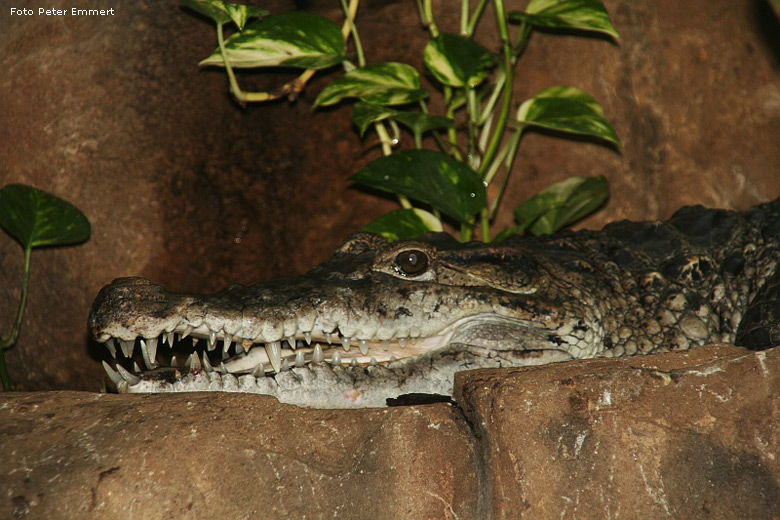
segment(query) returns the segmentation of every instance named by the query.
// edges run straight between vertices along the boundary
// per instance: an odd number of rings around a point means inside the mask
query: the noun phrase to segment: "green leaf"
[[[315,101],[314,106],[326,106],[334,104],[345,98],[357,98],[366,102],[381,105],[397,105],[410,103],[427,97],[427,90],[421,89],[420,76],[416,69],[403,63],[389,62],[369,65],[349,71],[338,78],[325,87]]]
[[[424,62],[429,71],[443,84],[454,87],[468,87],[473,88],[480,84],[490,72],[496,63],[495,56],[483,47],[467,37],[453,34],[442,34],[429,42],[424,51]]]
[[[399,111],[376,104],[358,102],[354,106],[352,116],[352,122],[358,127],[361,137],[370,125],[375,122],[387,119],[391,119],[402,124],[411,130],[417,140],[426,132],[432,130],[449,127],[454,125],[454,120],[448,118],[416,112]]]
[[[427,203],[460,222],[467,222],[477,213],[485,207],[486,199],[485,187],[479,175],[466,165],[442,153],[429,150],[408,150],[377,159],[349,178],[354,181],[376,189],[387,191]]]
[[[608,14],[601,1],[597,0],[531,0],[527,6],[525,12],[517,11],[509,11],[509,20],[516,23],[524,22],[537,27],[560,29],[570,29],[607,34],[617,40],[619,36],[611,22]]]
[[[223,24],[232,20],[242,32],[247,21],[252,18],[260,18],[270,15],[269,11],[249,6],[231,3],[220,0],[181,0],[184,5],[212,19],[218,24]]]
[[[378,218],[364,227],[362,231],[376,233],[381,235],[391,242],[396,240],[414,238],[430,231],[442,231],[442,227],[441,223],[435,216],[428,212],[423,210],[414,208],[415,209],[403,209],[392,211]]]
[[[6,185],[0,192],[0,225],[26,248],[73,244],[84,242],[90,237],[90,225],[85,215],[72,204],[49,193],[21,184]]]
[[[390,117],[394,120],[409,128],[415,136],[419,138],[423,134],[428,131],[450,127],[454,126],[455,123],[453,119],[449,118],[416,112],[398,112]]]
[[[602,206],[609,196],[609,184],[604,176],[590,178],[578,177],[572,177],[548,187],[535,195],[515,209],[515,218],[518,226],[509,231],[511,235],[526,230],[535,235],[551,234],[583,218]]]
[[[371,103],[358,102],[354,105],[351,120],[358,127],[361,138],[372,123],[385,120],[398,112],[393,109],[384,107],[384,106]]]
[[[602,107],[590,96],[577,88],[564,86],[556,86],[545,89],[532,98],[522,103],[517,112],[517,121],[524,126],[533,126],[573,134],[589,136],[604,140],[620,147],[620,142],[614,129],[604,116]]]
[[[252,22],[246,26],[243,32],[233,34],[225,42],[226,53],[231,66],[240,68],[269,67],[277,66],[310,69],[322,69],[338,64],[344,59],[345,48],[340,28],[333,22],[321,16],[304,12],[288,12]],[[218,48],[212,55],[200,62],[200,66],[224,66],[222,55]]]

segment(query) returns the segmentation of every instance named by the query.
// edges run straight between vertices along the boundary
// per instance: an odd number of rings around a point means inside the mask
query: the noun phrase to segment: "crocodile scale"
[[[566,231],[546,237],[515,237],[500,243],[460,243],[442,232],[390,243],[377,235],[359,233],[350,237],[329,259],[306,274],[247,287],[233,286],[212,295],[174,294],[141,278],[120,278],[103,288],[92,306],[88,324],[94,339],[105,343],[112,357],[104,365],[120,392],[216,390],[262,393],[297,405],[327,407],[384,406],[387,400],[408,394],[451,394],[453,373],[474,368],[535,365],[575,359],[669,352],[718,341],[760,350],[780,344],[780,199],[741,212],[692,206],[680,209],[667,222],[613,222],[600,231]]]

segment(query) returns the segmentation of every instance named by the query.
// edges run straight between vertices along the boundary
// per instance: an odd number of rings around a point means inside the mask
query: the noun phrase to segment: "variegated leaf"
[[[531,0],[527,6],[525,12],[512,11],[508,14],[511,22],[525,22],[533,26],[558,29],[570,29],[603,33],[619,40],[619,35],[612,24],[608,14],[602,2],[598,0]]]
[[[349,178],[351,180],[373,188],[405,196],[411,199],[427,203],[462,223],[468,222],[477,213],[485,207],[486,195],[484,184],[478,174],[465,164],[439,152],[421,149],[403,151],[377,159]]]
[[[318,69],[326,68],[340,63],[344,58],[345,47],[340,28],[333,22],[321,16],[304,12],[288,12],[249,23],[243,32],[233,34],[225,42],[226,52],[231,66],[242,68],[269,67],[273,66]],[[222,54],[218,50],[212,55],[201,62],[201,66],[224,66]]]
[[[326,106],[334,104],[346,98],[357,98],[366,102],[381,105],[398,105],[405,104],[420,100],[427,96],[427,91],[420,88],[420,76],[416,69],[403,63],[388,62],[369,65],[349,71],[336,79],[324,88],[315,101],[315,106]]]
[[[268,11],[249,6],[231,3],[220,0],[181,0],[183,4],[200,13],[209,17],[217,23],[222,24],[231,21],[235,23],[239,30],[243,30],[247,21],[252,18],[261,18],[268,15]]]
[[[495,64],[495,56],[477,43],[467,37],[453,34],[442,34],[428,43],[424,51],[424,62],[429,71],[443,84],[454,87],[468,87],[473,88],[480,84],[489,73]]]
[[[555,184],[539,192],[515,209],[515,217],[519,230],[527,230],[533,235],[551,234],[577,221],[593,212],[604,204],[609,196],[609,184],[604,176],[590,178],[578,177],[574,176]]]
[[[562,132],[599,138],[618,146],[620,142],[614,129],[604,115],[602,107],[590,96],[581,90],[573,87],[561,86],[547,88],[540,92],[532,98],[522,103],[517,112],[517,121],[524,126],[533,126]]]
[[[90,234],[90,224],[85,215],[77,208],[68,202],[47,192],[21,184],[12,184],[0,189],[0,225],[26,248],[74,244],[86,241]]]
[[[411,239],[431,231],[442,231],[442,224],[435,216],[428,212],[421,209],[413,208],[411,209],[403,209],[392,211],[378,218],[364,227],[363,231],[380,234],[390,241],[394,241],[402,239]]]

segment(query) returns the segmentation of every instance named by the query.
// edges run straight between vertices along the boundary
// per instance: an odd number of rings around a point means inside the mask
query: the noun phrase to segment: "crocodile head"
[[[89,327],[94,339],[105,344],[115,360],[103,365],[120,392],[153,392],[211,390],[252,392],[273,395],[282,402],[318,407],[360,407],[385,406],[387,400],[408,394],[451,395],[454,372],[483,367],[524,366],[598,355],[600,327],[597,307],[571,297],[572,287],[580,286],[569,269],[564,275],[543,259],[513,245],[460,244],[447,234],[431,234],[419,239],[388,243],[377,235],[359,233],[349,238],[330,259],[304,275],[248,287],[235,285],[215,294],[201,296],[172,293],[142,278],[120,278],[101,290],[90,311]]]

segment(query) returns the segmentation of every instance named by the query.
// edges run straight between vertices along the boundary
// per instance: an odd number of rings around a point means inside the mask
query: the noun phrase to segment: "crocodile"
[[[446,233],[431,233],[414,239],[389,242],[377,234],[353,233],[327,260],[303,275],[250,286],[234,285],[209,296],[172,293],[143,278],[118,278],[101,290],[91,308],[88,324],[92,336],[107,347],[104,367],[119,392],[231,391],[269,394],[284,403],[323,408],[380,407],[412,397],[452,398],[454,372],[489,367],[517,367],[597,357],[615,357],[676,351],[715,342],[726,342],[758,350],[780,345],[780,203],[780,198],[742,212],[691,206],[679,210],[667,221],[645,222],[615,221],[599,231],[580,230],[539,237],[520,236],[496,243],[460,243]]]

